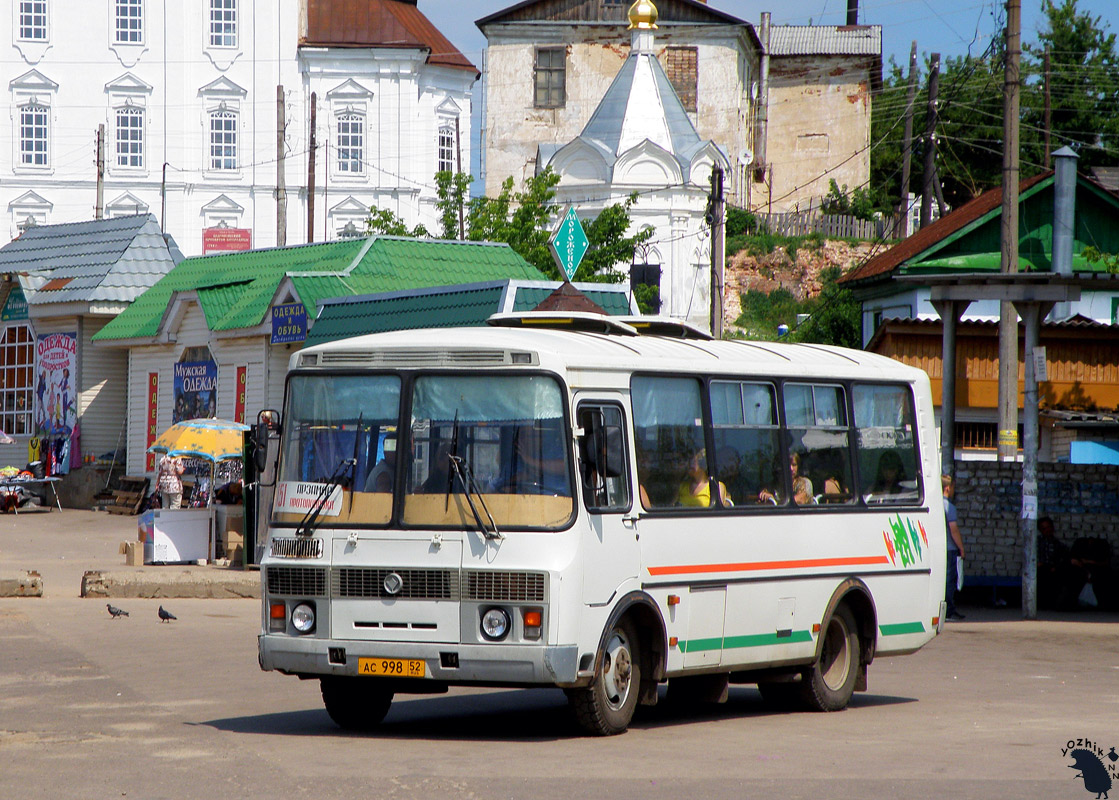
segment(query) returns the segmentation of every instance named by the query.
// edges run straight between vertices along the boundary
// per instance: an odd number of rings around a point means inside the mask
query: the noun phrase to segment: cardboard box
[[[225,556],[230,562],[231,566],[239,566],[243,565],[243,558],[244,550],[243,545],[236,545],[226,551]]]
[[[144,562],[144,543],[140,541],[131,541],[126,543],[125,564],[129,566],[142,566]]]

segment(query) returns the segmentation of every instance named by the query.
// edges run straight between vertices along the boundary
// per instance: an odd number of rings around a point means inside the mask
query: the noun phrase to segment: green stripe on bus
[[[880,625],[880,630],[883,636],[887,636],[918,633],[922,633],[926,631],[921,621],[913,622],[893,624]]]
[[[811,633],[807,630],[793,632],[789,635],[779,636],[775,633],[711,638],[682,641],[678,644],[682,652],[695,652],[724,649],[731,649],[783,644],[801,643],[811,641]]]

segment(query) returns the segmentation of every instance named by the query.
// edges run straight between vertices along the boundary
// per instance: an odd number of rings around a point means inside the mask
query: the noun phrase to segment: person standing
[[[182,475],[184,471],[184,466],[181,459],[168,454],[163,456],[160,461],[157,482],[160,493],[162,507],[166,509],[177,509],[181,508],[183,490]]]
[[[955,607],[955,594],[957,589],[958,575],[957,560],[965,557],[963,542],[957,521],[957,511],[952,500],[955,490],[954,479],[949,475],[942,475],[942,484],[947,534],[946,540],[947,552],[945,599],[946,603],[946,620],[961,620],[965,618]]]

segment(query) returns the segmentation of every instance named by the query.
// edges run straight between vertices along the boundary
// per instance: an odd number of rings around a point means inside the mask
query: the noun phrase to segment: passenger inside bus
[[[793,490],[793,501],[799,505],[806,505],[814,503],[813,486],[810,479],[800,474],[801,464],[801,454],[794,451],[790,456],[789,464]],[[768,502],[774,504],[782,503],[780,490],[765,488],[758,494],[759,502]]]
[[[868,497],[868,501],[877,498],[881,501],[888,497],[912,492],[912,485],[906,485],[906,473],[900,456],[896,450],[885,450],[879,458],[876,476]]]
[[[679,486],[677,501],[681,506],[698,507],[711,507],[711,480],[707,472],[706,451],[701,449],[693,456],[688,465],[688,473]],[[733,504],[725,486],[722,482],[718,482],[718,488],[720,501],[723,506],[732,506]]]
[[[418,490],[419,493],[445,493],[449,490],[455,490],[450,464],[451,442],[444,440],[439,444],[427,478],[423,481]]]
[[[392,492],[396,461],[396,436],[384,438],[383,447],[383,457],[368,475],[364,487],[364,491],[369,492],[388,493]]]

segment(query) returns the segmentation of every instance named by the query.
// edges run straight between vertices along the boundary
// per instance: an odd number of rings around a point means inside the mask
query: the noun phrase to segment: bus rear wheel
[[[847,605],[839,605],[824,626],[819,657],[813,666],[804,673],[800,687],[802,700],[809,708],[819,711],[837,711],[846,708],[853,694],[860,667],[860,644],[855,620]]]
[[[583,729],[594,735],[616,735],[625,731],[632,719],[638,700],[641,682],[641,666],[639,644],[635,629],[629,619],[623,619],[612,627],[607,637],[592,684],[585,688],[567,690],[568,697],[578,722]]]
[[[377,678],[367,678],[339,676],[321,677],[320,682],[321,693],[326,710],[332,720],[340,727],[347,730],[364,731],[375,729],[383,720],[389,709],[394,696],[393,692],[377,685]]]

